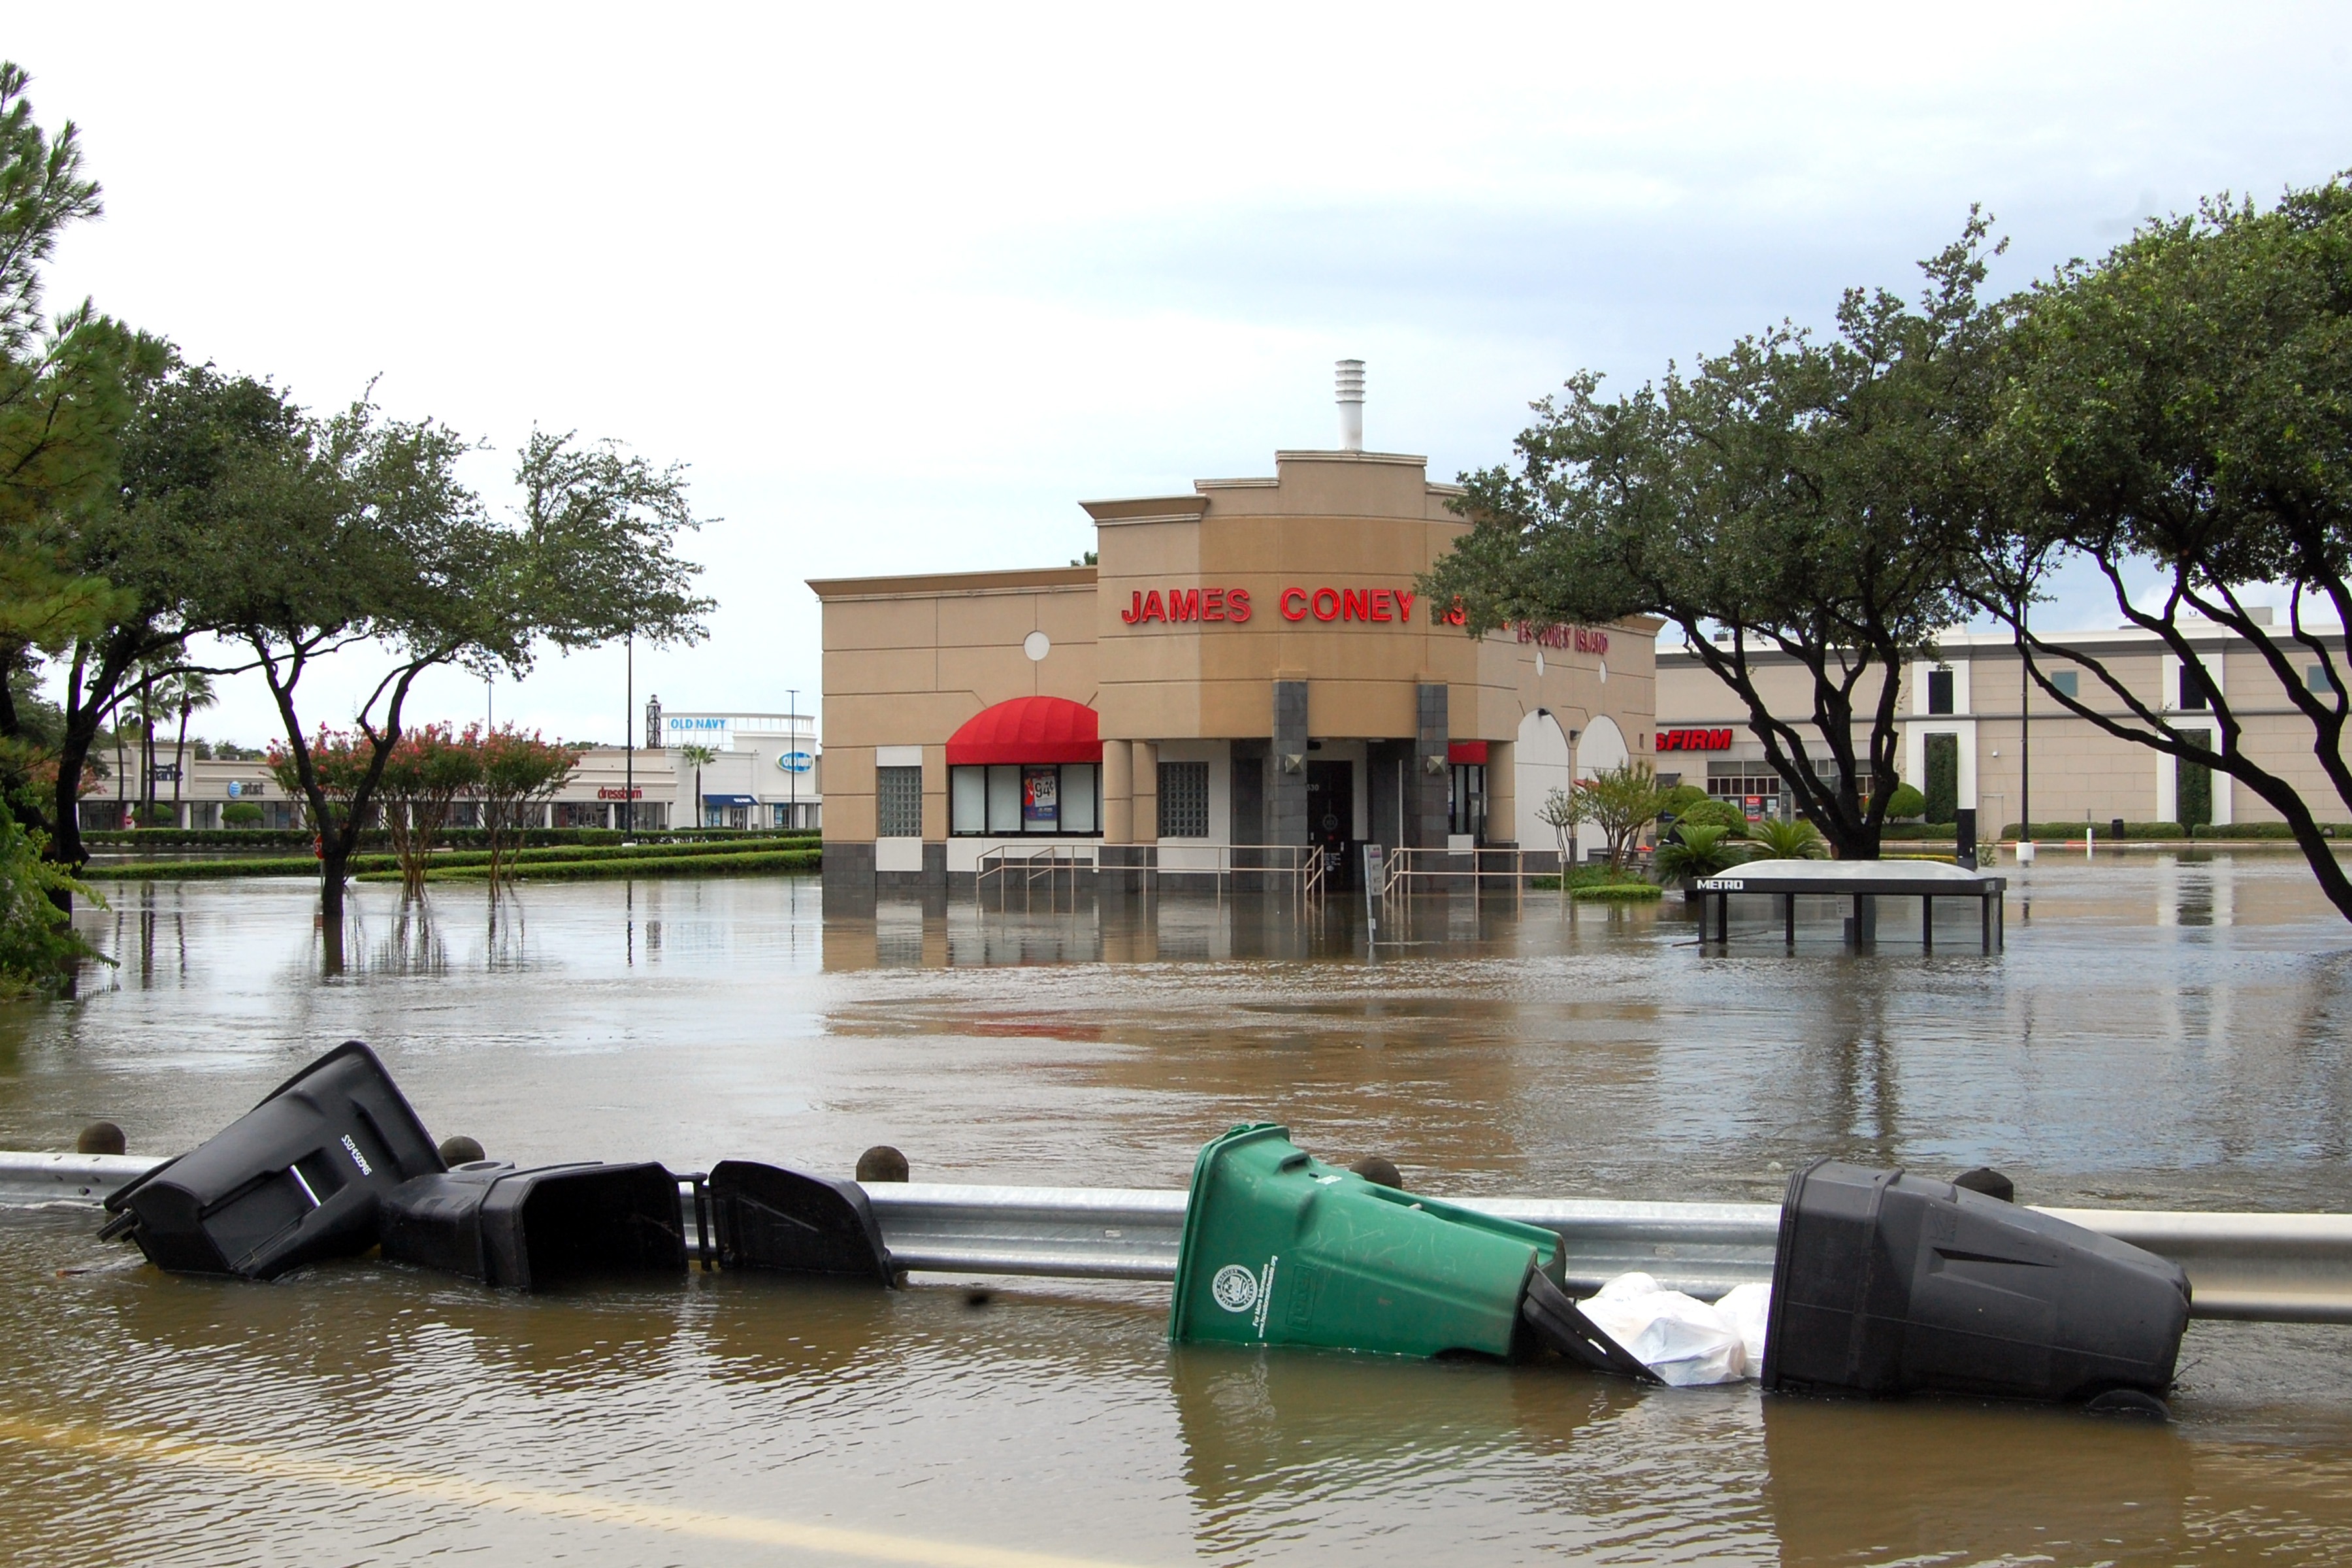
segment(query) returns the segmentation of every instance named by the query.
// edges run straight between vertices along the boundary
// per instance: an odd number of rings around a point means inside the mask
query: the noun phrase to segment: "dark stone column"
[[[1374,741],[1367,745],[1368,823],[1371,840],[1391,847],[1399,847],[1401,817],[1411,815],[1405,808],[1416,745],[1405,741]],[[1410,825],[1404,825],[1406,837],[1411,834]]]
[[[1307,841],[1306,762],[1308,735],[1308,687],[1306,681],[1276,681],[1266,798],[1266,843],[1303,847]]]
[[[1230,842],[1235,846],[1254,846],[1266,844],[1266,771],[1269,748],[1266,742],[1251,739],[1230,742],[1229,787],[1231,808]]]
[[[1409,808],[1419,847],[1443,848],[1447,839],[1449,773],[1445,766],[1449,745],[1448,687],[1442,683],[1423,683],[1417,688],[1417,738],[1411,773],[1413,805]],[[1431,758],[1436,758],[1436,771],[1432,771]]]

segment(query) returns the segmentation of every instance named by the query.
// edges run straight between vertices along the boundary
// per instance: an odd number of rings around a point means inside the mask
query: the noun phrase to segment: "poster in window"
[[[1058,769],[1052,766],[1024,767],[1023,773],[1023,826],[1025,832],[1056,832],[1059,825],[1058,796]]]

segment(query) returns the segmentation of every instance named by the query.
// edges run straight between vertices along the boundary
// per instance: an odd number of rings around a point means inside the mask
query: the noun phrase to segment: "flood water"
[[[845,1174],[866,1145],[896,1143],[923,1180],[1181,1186],[1198,1145],[1235,1121],[1276,1120],[1326,1159],[1384,1152],[1430,1193],[1777,1200],[1790,1169],[1824,1152],[1942,1176],[1990,1163],[2032,1203],[2185,1208],[2352,1209],[2352,937],[2291,857],[2055,857],[2011,879],[2006,953],[1977,952],[1974,909],[1948,910],[1930,956],[1890,908],[1874,955],[1843,953],[1832,908],[1811,910],[1792,956],[1760,903],[1725,951],[1698,947],[1677,907],[1566,910],[1554,897],[1429,899],[1368,958],[1360,903],[1343,897],[1302,923],[1284,905],[1184,899],[982,911],[968,899],[826,919],[813,879],[532,886],[493,911],[477,890],[403,914],[395,889],[357,888],[350,972],[322,980],[309,887],[276,881],[119,884],[84,925],[118,963],[73,1001],[0,1006],[0,1148],[61,1148],[101,1115],[158,1156],[201,1141],[323,1047],[352,1036],[374,1044],[436,1135],[467,1132],[507,1159],[656,1158],[689,1169],[734,1154]],[[1567,1370],[1169,1346],[1165,1287],[1082,1283],[925,1280],[888,1295],[732,1275],[524,1299],[368,1260],[252,1285],[164,1277],[92,1236],[87,1212],[0,1215],[0,1562],[32,1563],[1659,1562],[1916,1563],[2341,1562],[2352,1558],[2352,1328],[2192,1324],[2168,1426],[1943,1399],[1875,1405],[1633,1386]]]

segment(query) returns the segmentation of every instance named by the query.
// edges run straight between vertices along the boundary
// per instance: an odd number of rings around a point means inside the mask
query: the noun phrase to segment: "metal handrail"
[[[864,1187],[897,1268],[931,1272],[1168,1280],[1174,1276],[1187,1205],[1185,1191],[877,1183]],[[2042,1212],[2169,1258],[2189,1275],[2195,1318],[2352,1324],[2352,1215],[2221,1213],[2052,1208]],[[1618,1274],[1641,1269],[1668,1287],[1711,1298],[1740,1283],[1770,1279],[1781,1214],[1779,1205],[1496,1197],[1451,1199],[1463,1207],[1548,1228],[1560,1236],[1569,1287],[1585,1293]],[[160,1162],[140,1157],[0,1152],[0,1206],[91,1205]],[[680,1182],[681,1219],[694,1235],[693,1183]]]
[[[982,853],[976,863],[974,889],[976,900],[992,879],[1002,897],[1006,878],[1018,870],[1025,896],[1033,891],[1041,876],[1046,880],[1049,897],[1057,891],[1054,881],[1066,869],[1071,879],[1071,891],[1075,898],[1078,868],[1097,864],[1091,842],[1085,844],[1046,844],[1021,852],[1002,845]]]
[[[1532,852],[1519,847],[1481,847],[1460,850],[1436,847],[1387,848],[1383,850],[1384,896],[1412,878],[1467,877],[1481,879],[1522,880],[1530,876],[1547,874],[1529,869],[1527,859]],[[1496,868],[1489,863],[1507,858],[1507,865]]]

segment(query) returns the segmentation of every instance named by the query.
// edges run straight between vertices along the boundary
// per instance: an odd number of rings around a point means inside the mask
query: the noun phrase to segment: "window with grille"
[[[1929,672],[1928,679],[1928,711],[1930,715],[1949,715],[1955,712],[1955,672],[1948,668],[1939,668]]]
[[[1204,837],[1208,836],[1209,801],[1207,762],[1161,762],[1158,769],[1158,837]]]
[[[881,767],[877,770],[877,837],[920,837],[922,834],[922,770],[919,767]]]

